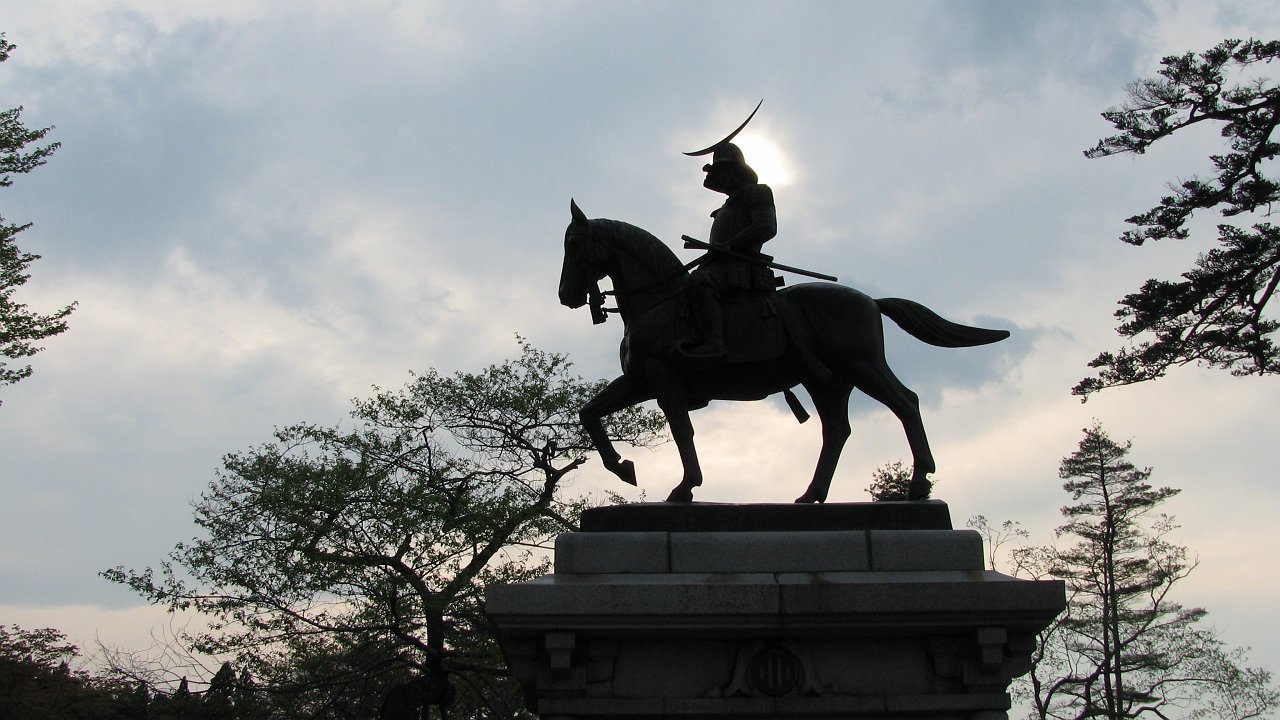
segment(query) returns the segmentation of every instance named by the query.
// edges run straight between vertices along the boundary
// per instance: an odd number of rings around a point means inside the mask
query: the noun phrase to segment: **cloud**
[[[52,124],[63,147],[50,163],[0,195],[6,217],[37,223],[21,240],[42,255],[24,301],[48,309],[81,299],[70,333],[50,341],[31,379],[4,391],[0,464],[0,544],[24,549],[0,558],[0,584],[10,605],[127,605],[137,600],[94,576],[110,565],[147,566],[192,532],[189,503],[210,480],[221,455],[267,440],[275,424],[343,421],[350,398],[405,382],[409,369],[476,369],[514,354],[517,331],[541,348],[569,353],[585,377],[615,376],[620,323],[597,325],[557,304],[555,288],[570,196],[592,216],[628,220],[675,244],[681,233],[704,237],[720,197],[701,188],[701,160],[679,154],[722,138],[762,96],[766,102],[748,130],[776,146],[791,176],[774,178],[781,232],[766,248],[782,262],[828,272],[872,295],[910,297],[959,322],[1013,329],[1011,340],[981,348],[941,351],[889,330],[889,365],[920,395],[945,497],[957,522],[978,512],[1050,532],[1063,499],[1055,467],[1096,415],[1178,487],[1187,545],[1205,547],[1205,578],[1238,578],[1267,547],[1268,441],[1274,386],[1185,368],[1153,387],[1114,390],[1082,406],[1067,393],[1097,351],[1113,346],[1113,303],[1148,277],[1176,275],[1202,247],[1192,242],[1137,249],[1116,242],[1124,218],[1153,205],[1166,181],[1196,171],[1219,139],[1205,135],[1139,159],[1084,160],[1079,152],[1110,131],[1096,113],[1123,100],[1123,83],[1153,71],[1160,55],[1207,47],[1227,36],[1280,31],[1269,2],[1017,5],[959,4],[368,3],[45,0],[12,8],[4,28],[20,50],[0,70],[0,87],[36,126]],[[820,441],[816,422],[799,426],[777,399],[753,404],[718,403],[694,416],[708,479],[699,500],[789,501],[809,482]],[[855,394],[850,437],[831,498],[863,500],[872,469],[908,455],[900,424],[879,405]],[[680,476],[671,445],[632,453],[649,499],[662,499]],[[593,462],[579,475],[580,488],[624,488]],[[1260,616],[1205,584],[1196,590],[1250,618]]]

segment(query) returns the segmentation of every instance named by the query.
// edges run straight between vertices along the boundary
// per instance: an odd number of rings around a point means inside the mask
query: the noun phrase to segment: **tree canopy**
[[[0,386],[15,383],[32,375],[32,366],[27,364],[12,368],[7,362],[27,358],[41,351],[40,341],[64,332],[68,328],[66,320],[75,307],[74,303],[51,314],[45,315],[33,311],[14,297],[15,292],[31,278],[26,269],[41,256],[21,251],[14,238],[32,225],[9,223],[0,215]],[[44,164],[61,143],[38,145],[53,128],[27,129],[20,118],[23,107],[0,110],[0,187],[11,187],[13,174],[25,174]],[[4,34],[0,32],[0,63],[6,61],[15,46],[5,40]]]
[[[1100,353],[1090,364],[1098,375],[1081,380],[1072,391],[1083,398],[1098,390],[1160,378],[1172,367],[1195,363],[1226,370],[1236,375],[1265,375],[1280,372],[1280,355],[1273,341],[1278,324],[1268,309],[1280,281],[1280,229],[1266,222],[1248,222],[1268,214],[1280,195],[1280,184],[1269,174],[1280,147],[1272,138],[1280,118],[1280,88],[1274,75],[1246,76],[1254,70],[1280,59],[1280,41],[1226,40],[1206,51],[1165,57],[1157,77],[1138,80],[1127,87],[1128,102],[1102,113],[1119,133],[1102,139],[1084,154],[1090,158],[1144,153],[1155,143],[1194,126],[1217,126],[1227,147],[1223,153],[1209,156],[1215,173],[1209,178],[1194,177],[1176,183],[1154,208],[1126,219],[1134,227],[1121,234],[1122,241],[1139,246],[1150,240],[1188,238],[1190,221],[1197,211],[1217,210],[1221,216],[1244,224],[1220,223],[1217,246],[1200,255],[1192,268],[1176,281],[1151,279],[1119,302],[1117,333],[1133,342],[1117,351]]]
[[[590,498],[564,493],[564,485],[592,447],[577,418],[578,409],[604,384],[575,377],[565,356],[541,352],[524,343],[520,357],[475,373],[417,375],[403,388],[354,402],[352,429],[303,423],[278,430],[272,442],[225,458],[222,471],[196,504],[195,519],[205,535],[177,546],[158,573],[115,568],[104,575],[173,610],[198,610],[212,619],[210,630],[186,638],[202,652],[237,655],[237,663],[277,696],[272,702],[286,715],[311,717],[376,716],[378,704],[394,689],[449,676],[459,716],[507,716],[520,704],[481,609],[485,585],[526,580],[544,572],[549,560],[542,548],[560,532],[572,529]],[[660,414],[634,408],[611,416],[608,432],[618,440],[640,445],[654,442],[663,425]]]
[[[908,499],[913,473],[911,468],[904,465],[903,461],[895,461],[878,467],[873,471],[871,484],[866,490],[874,501],[904,501]],[[930,497],[936,480],[928,479],[929,488],[923,499]]]
[[[0,625],[0,720],[25,720],[30,717],[45,720],[120,720],[146,717],[150,697],[140,699],[135,685],[111,674],[93,674],[82,667],[80,651],[61,631],[51,628],[25,629],[18,626]]]

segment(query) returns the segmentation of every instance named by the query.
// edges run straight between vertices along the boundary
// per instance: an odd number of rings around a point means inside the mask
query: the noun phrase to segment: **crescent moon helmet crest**
[[[747,125],[751,120],[759,109],[763,102],[763,98],[756,107],[742,124],[722,140],[702,150],[691,152],[684,152],[685,155],[693,157],[701,156],[709,154],[731,142]]]

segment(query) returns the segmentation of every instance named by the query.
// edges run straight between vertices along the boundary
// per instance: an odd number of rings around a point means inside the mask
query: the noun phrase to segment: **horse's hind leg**
[[[605,388],[582,407],[579,413],[580,420],[596,448],[606,469],[612,472],[625,482],[633,486],[637,484],[633,462],[623,459],[613,446],[602,421],[604,417],[644,401],[649,398],[635,388],[635,384],[624,375],[617,378],[608,384]]]
[[[822,445],[813,479],[804,494],[796,499],[796,503],[820,503],[825,501],[842,449],[851,432],[848,416],[848,401],[853,385],[836,379],[824,386],[806,385],[819,415],[822,426]]]
[[[882,358],[877,361],[861,361],[856,364],[856,385],[861,390],[890,409],[902,422],[913,457],[913,473],[908,492],[908,500],[926,499],[930,486],[927,476],[936,469],[920,414],[918,396],[899,381]]]

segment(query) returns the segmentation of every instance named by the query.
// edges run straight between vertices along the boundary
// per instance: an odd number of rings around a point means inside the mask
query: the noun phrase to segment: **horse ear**
[[[585,224],[589,221],[585,215],[576,204],[576,203],[571,197],[571,203],[570,207],[573,223],[578,224]]]

